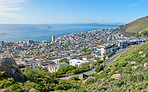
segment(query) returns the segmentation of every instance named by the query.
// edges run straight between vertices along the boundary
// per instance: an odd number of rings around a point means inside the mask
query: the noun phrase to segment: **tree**
[[[75,67],[71,65],[66,65],[68,66],[64,66],[59,69],[58,68],[58,72],[63,73],[61,74],[65,74],[69,71],[75,69]]]
[[[68,60],[61,60],[58,62],[62,63],[60,62],[64,62],[68,63]]]
[[[24,75],[30,80],[36,82],[38,78],[45,78],[46,76],[45,72],[34,70],[36,69],[30,69],[27,67],[24,72]]]
[[[104,69],[103,66],[104,65],[98,65],[98,67],[96,67],[95,71],[98,72],[99,72]]]
[[[82,57],[79,57],[80,60],[82,60]]]

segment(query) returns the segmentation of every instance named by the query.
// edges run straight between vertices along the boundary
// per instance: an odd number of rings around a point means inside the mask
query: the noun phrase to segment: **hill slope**
[[[123,25],[119,27],[119,30],[123,32],[124,31],[130,33],[132,33],[137,34],[141,36],[145,36],[148,37],[148,15],[147,17],[143,17],[134,21],[123,26]]]
[[[91,76],[95,76],[98,80],[97,82],[90,85],[85,86],[86,89],[91,92],[96,91],[102,92],[106,91],[110,92],[111,91],[131,91],[138,92],[144,90],[148,90],[148,42],[141,44],[133,47],[120,56],[116,61],[106,66],[102,74],[99,75],[95,74]],[[118,79],[111,78],[112,74],[113,76],[115,74],[120,75],[120,78]],[[147,62],[147,66],[146,64]]]

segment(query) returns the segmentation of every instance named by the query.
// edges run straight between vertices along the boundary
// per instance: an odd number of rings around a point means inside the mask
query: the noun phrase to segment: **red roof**
[[[94,57],[90,54],[90,55],[81,56],[84,58],[85,58],[89,59]]]

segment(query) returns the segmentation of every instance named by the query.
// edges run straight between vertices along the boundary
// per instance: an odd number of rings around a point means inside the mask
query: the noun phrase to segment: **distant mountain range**
[[[121,31],[123,34],[127,35],[131,34],[129,35],[139,36],[143,36],[148,37],[148,16],[144,17],[143,17],[134,21],[129,23],[125,25],[121,25],[118,29],[115,29]]]

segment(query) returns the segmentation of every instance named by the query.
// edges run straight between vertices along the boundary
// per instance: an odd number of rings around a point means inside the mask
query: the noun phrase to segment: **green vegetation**
[[[68,60],[61,60],[59,61],[60,63],[64,62],[68,63]]]
[[[63,74],[66,74],[67,72],[72,70],[76,68],[75,67],[71,65],[66,65],[68,66],[64,66],[62,67],[57,71]]]
[[[90,92],[99,91],[103,92],[106,91],[108,92],[113,91],[120,91],[118,92],[125,91],[130,91],[139,92],[144,91],[146,92],[148,89],[148,68],[144,67],[144,65],[147,61],[148,64],[148,42],[142,44],[135,46],[134,46],[123,54],[114,62],[106,66],[105,67],[102,74],[97,75],[97,74],[98,73],[90,75],[95,77],[99,80],[93,84],[89,85],[87,85],[83,86],[83,88]],[[115,74],[120,74],[121,76],[117,79],[111,78],[112,74],[113,76]],[[102,70],[101,66],[99,66],[96,68],[96,72],[98,72]],[[139,53],[140,51],[142,52],[141,54]],[[135,63],[132,63],[133,62]]]
[[[98,65],[95,70],[97,72],[101,72],[99,71],[103,70],[103,65]]]
[[[34,88],[42,92],[56,91],[59,92],[118,92],[126,92],[130,91],[135,92],[147,92],[148,88],[148,64],[146,67],[146,63],[148,63],[148,42],[142,44],[134,46],[130,49],[124,53],[114,62],[104,67],[102,65],[103,61],[98,60],[98,61],[93,64],[96,65],[96,73],[91,74],[87,77],[81,80],[80,81],[79,76],[72,77],[71,79],[67,80],[61,80],[56,78],[61,77],[66,74],[72,73],[77,74],[75,73],[80,73],[90,69],[89,63],[83,64],[79,67],[69,66],[64,66],[57,72],[50,74],[46,72],[39,70],[41,71],[33,70],[28,68],[24,71],[24,75],[27,77],[27,81],[23,83],[21,82],[17,82],[12,78],[6,78],[5,73],[6,72],[0,72],[0,89],[8,88],[12,90],[14,92],[25,92],[26,89],[30,90],[28,89]],[[97,78],[97,80],[91,80],[85,81],[90,77]],[[99,74],[97,73],[101,71],[103,70],[103,72]],[[116,76],[112,77],[115,74],[120,76]]]
[[[74,84],[70,82],[58,80],[58,79],[50,77],[48,73],[46,72],[45,72],[34,70],[28,68],[27,67],[24,73],[24,74],[27,78],[27,81],[23,83],[21,82],[17,82],[12,78],[7,78],[6,79],[5,74],[4,72],[0,72],[0,89],[8,88],[12,90],[14,92],[25,92],[26,89],[31,90],[29,89],[34,88],[42,92],[46,92],[58,90],[66,90],[71,88],[75,88],[78,87]]]
[[[120,28],[122,29],[118,29],[123,32],[123,34],[127,35],[131,33],[132,35],[139,36],[143,36],[148,37],[148,17],[145,17],[138,19],[130,23],[125,25],[122,27]]]
[[[13,58],[19,58],[20,56],[16,54],[13,54]]]

